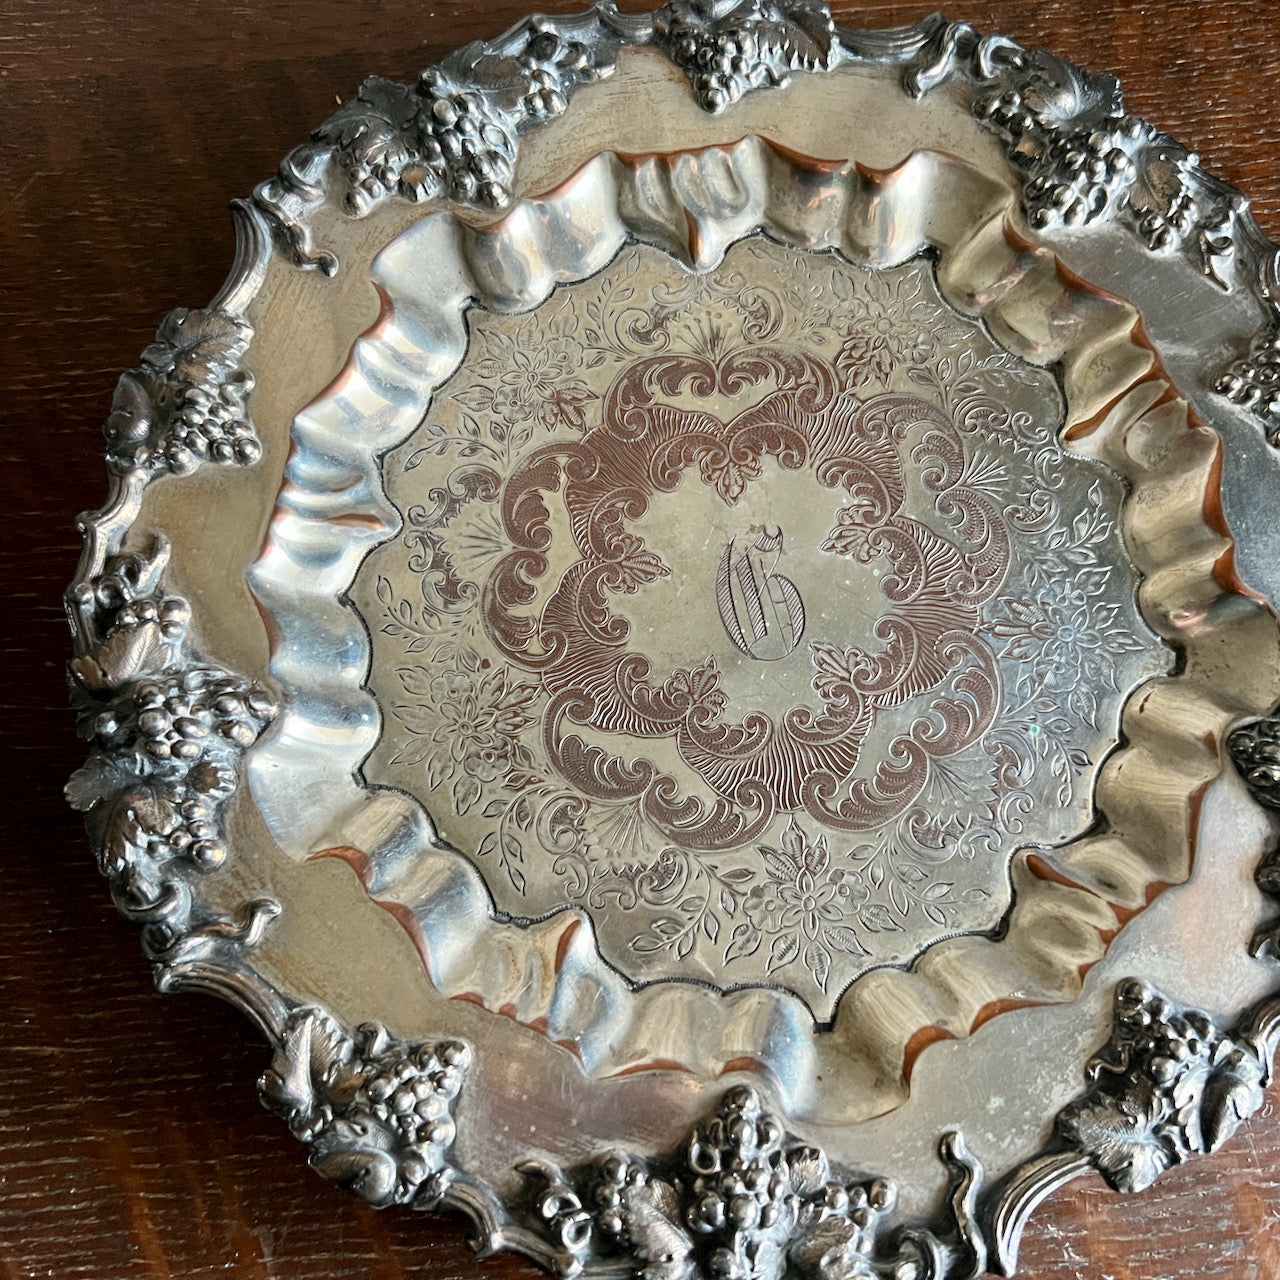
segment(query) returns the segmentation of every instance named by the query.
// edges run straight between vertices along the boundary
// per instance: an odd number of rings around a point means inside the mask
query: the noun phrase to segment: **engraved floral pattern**
[[[459,814],[464,814],[479,800],[483,787],[534,763],[529,747],[519,739],[521,732],[535,722],[528,709],[539,691],[534,685],[515,682],[506,668],[494,667],[469,648],[436,650],[432,667],[402,667],[396,672],[405,693],[420,699],[396,707],[396,714],[409,733],[409,740],[392,762],[408,766],[426,764],[429,791],[451,782],[452,803]]]
[[[389,775],[422,795],[451,841],[478,860],[506,911],[532,917],[573,902],[613,925],[600,938],[613,963],[646,977],[688,964],[748,981],[784,981],[822,1010],[867,965],[908,960],[928,938],[997,918],[1007,886],[1001,868],[1015,842],[1060,842],[1089,822],[1086,781],[1113,741],[1121,691],[1168,661],[1140,622],[1116,524],[1120,484],[1057,446],[1057,390],[944,305],[924,263],[873,273],[748,239],[713,273],[652,272],[657,250],[629,250],[614,267],[522,317],[473,317],[474,366],[445,391],[401,456],[404,471],[430,474],[426,503],[407,507],[399,569],[389,549],[378,570],[379,633],[418,663],[381,694],[392,726],[383,748]],[[805,617],[778,531],[722,567],[721,620],[669,667],[633,646],[638,609],[659,590],[685,591],[682,567],[643,517],[662,495],[700,483],[729,511],[751,502],[770,468],[811,473],[831,512],[815,551],[864,575],[872,614],[865,639]],[[743,709],[742,670],[766,650],[721,632],[727,607],[749,631],[772,608],[791,617],[796,709],[764,715]]]
[[[560,319],[536,334],[528,323],[511,336],[500,332],[487,333],[476,368],[480,380],[453,396],[458,403],[478,413],[496,416],[511,429],[535,422],[549,433],[561,426],[584,432],[587,425],[587,406],[599,398],[582,379],[574,376],[580,350],[569,336],[570,326]],[[527,436],[517,436],[518,444],[527,442]]]
[[[1101,599],[1102,583],[1093,592],[1057,582],[1030,600],[1004,600],[1005,616],[994,621],[991,631],[1004,642],[1004,654],[1022,665],[1016,688],[1026,698],[1040,690],[1049,694],[1078,720],[1096,727],[1099,690],[1117,691],[1116,671],[1120,656],[1139,651],[1142,645],[1119,619],[1120,607]]]
[[[811,839],[793,822],[783,831],[778,847],[761,846],[759,850],[767,875],[750,889],[742,906],[747,919],[735,928],[732,942],[725,955],[726,965],[741,956],[753,955],[769,938],[769,956],[765,972],[773,973],[799,961],[812,975],[825,992],[834,951],[857,956],[869,955],[854,928],[847,924],[853,910],[871,897],[854,870],[832,866],[826,835]]]

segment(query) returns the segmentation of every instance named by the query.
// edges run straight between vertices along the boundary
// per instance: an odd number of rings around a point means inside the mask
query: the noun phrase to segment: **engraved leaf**
[[[492,387],[482,384],[469,387],[454,394],[452,399],[470,409],[483,412],[492,411],[494,404],[494,392]]]
[[[870,954],[858,938],[856,933],[851,928],[841,925],[837,925],[825,930],[824,937],[833,947],[846,954],[864,956]],[[900,931],[900,927],[891,922],[893,930]]]
[[[480,782],[466,773],[456,779],[453,788],[453,801],[456,812],[460,815],[466,814],[481,796],[481,786]]]
[[[397,674],[402,685],[409,694],[424,697],[429,696],[431,676],[427,670],[421,667],[407,667],[397,669]]]
[[[757,953],[762,941],[762,936],[757,928],[748,922],[743,922],[735,927],[731,936],[731,941],[725,952],[724,959],[725,964]]]
[[[882,904],[872,903],[861,908],[858,915],[859,921],[865,928],[872,932],[902,932],[902,927]]]
[[[793,962],[799,953],[800,945],[798,936],[794,934],[780,934],[774,938],[768,963],[765,971],[771,973]]]
[[[670,946],[686,927],[682,922],[670,915],[657,918],[650,923],[648,932],[634,937],[629,945],[631,949],[643,954],[656,952]]]
[[[391,759],[389,763],[396,765],[417,766],[430,758],[435,759],[432,744],[427,740],[418,738],[405,744]],[[433,770],[429,776],[428,783],[429,789],[434,789],[443,779]]]
[[[825,992],[830,971],[831,961],[831,954],[822,943],[815,940],[807,945],[804,952],[804,963],[811,973],[821,989]]]

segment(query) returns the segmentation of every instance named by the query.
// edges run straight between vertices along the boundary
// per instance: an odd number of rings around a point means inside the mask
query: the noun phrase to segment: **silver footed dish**
[[[1115,81],[938,17],[890,32],[841,31],[818,0],[675,0],[654,14],[532,18],[403,84],[373,78],[235,210],[239,253],[226,286],[206,309],[173,311],[118,390],[106,425],[109,501],[83,520],[85,552],[67,602],[75,639],[71,692],[90,757],[68,784],[118,907],[137,923],[160,989],[213,991],[247,1012],[270,1042],[260,1095],[307,1147],[312,1167],[378,1206],[462,1209],[482,1250],[512,1249],[563,1275],[642,1272],[649,1280],[963,1280],[1015,1271],[1021,1234],[1042,1200],[1090,1170],[1129,1194],[1224,1141],[1261,1107],[1280,1033],[1277,812],[1280,807],[1280,549],[1269,506],[1280,482],[1280,261],[1239,194],[1205,174],[1187,149],[1126,112]]]

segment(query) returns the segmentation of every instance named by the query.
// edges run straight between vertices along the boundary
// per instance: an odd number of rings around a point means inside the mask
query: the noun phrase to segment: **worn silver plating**
[[[112,490],[108,505],[85,519],[86,552],[67,604],[76,641],[71,693],[92,755],[68,786],[70,803],[85,811],[96,853],[121,911],[138,922],[161,989],[210,989],[246,1010],[270,1038],[275,1055],[260,1084],[263,1098],[311,1148],[311,1164],[376,1204],[451,1205],[469,1212],[489,1246],[515,1248],[569,1275],[591,1266],[637,1270],[654,1280],[700,1276],[975,1277],[989,1266],[1010,1275],[1027,1217],[1054,1188],[1095,1167],[1120,1191],[1140,1191],[1173,1164],[1218,1147],[1261,1103],[1280,1033],[1280,1000],[1265,1001],[1228,1031],[1133,980],[1117,988],[1112,1038],[1087,1067],[1088,1089],[1059,1115],[1049,1148],[999,1184],[987,1187],[958,1134],[940,1148],[954,1188],[944,1221],[885,1240],[881,1225],[894,1197],[887,1181],[831,1167],[821,1150],[793,1142],[753,1089],[731,1088],[675,1154],[646,1157],[619,1152],[575,1168],[525,1167],[528,1194],[509,1204],[450,1165],[454,1105],[464,1087],[471,1051],[459,1043],[403,1044],[376,1027],[347,1032],[326,1011],[292,1001],[255,972],[252,952],[281,908],[269,898],[252,901],[233,919],[203,906],[201,879],[226,862],[226,810],[239,785],[244,755],[277,715],[272,693],[207,659],[189,637],[190,604],[164,586],[168,550],[125,551],[145,486],[209,463],[250,467],[261,453],[248,408],[253,383],[242,363],[254,335],[245,315],[277,236],[299,266],[337,272],[337,255],[316,243],[312,215],[330,203],[359,218],[387,199],[442,200],[494,210],[508,206],[521,134],[563,112],[576,88],[612,73],[621,49],[655,46],[685,73],[702,108],[717,113],[750,93],[853,61],[900,68],[906,91],[921,96],[948,80],[960,83],[1021,174],[1025,211],[1038,228],[1118,222],[1155,254],[1181,253],[1221,286],[1230,263],[1244,262],[1264,318],[1258,338],[1216,381],[1217,392],[1254,412],[1270,443],[1280,440],[1280,304],[1276,249],[1263,238],[1242,197],[1203,173],[1194,154],[1123,111],[1116,82],[939,18],[893,33],[842,33],[816,0],[676,0],[651,17],[626,17],[604,3],[577,19],[530,19],[496,41],[471,45],[406,88],[375,77],[237,210],[241,260],[214,307],[170,315],[136,371],[123,376],[106,430]],[[1229,750],[1260,804],[1280,809],[1280,719],[1268,718],[1235,733]],[[1258,871],[1259,887],[1280,898],[1280,864],[1273,853]],[[1274,920],[1257,935],[1256,952],[1274,959],[1280,949]]]

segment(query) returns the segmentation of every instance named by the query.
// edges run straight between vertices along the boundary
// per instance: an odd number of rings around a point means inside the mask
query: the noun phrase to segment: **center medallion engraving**
[[[370,559],[376,688],[387,727],[368,769],[421,798],[444,836],[479,867],[502,913],[532,920],[573,904],[590,913],[603,955],[632,979],[697,978],[719,986],[784,983],[825,1019],[843,988],[870,966],[907,963],[942,935],[993,928],[1008,903],[1008,862],[1017,847],[1062,843],[1090,825],[1092,777],[1117,740],[1120,705],[1140,680],[1168,668],[1168,653],[1142,623],[1117,522],[1121,480],[1060,447],[1061,400],[1052,376],[1013,357],[941,300],[927,260],[871,273],[831,253],[800,253],[755,236],[736,245],[716,271],[692,275],[657,249],[630,248],[600,277],[560,289],[530,315],[469,314],[474,355],[431,407],[389,489],[405,517],[404,534]]]

